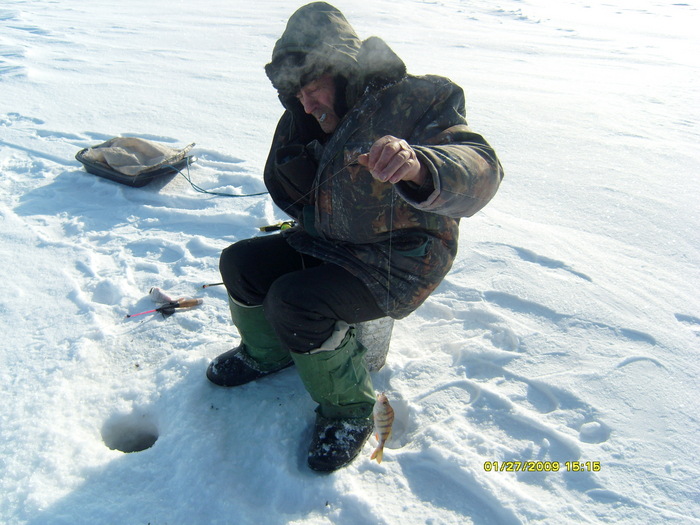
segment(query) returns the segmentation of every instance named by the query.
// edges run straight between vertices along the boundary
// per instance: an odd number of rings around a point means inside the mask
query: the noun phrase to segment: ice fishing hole
[[[147,414],[134,412],[134,413],[123,415],[116,415],[111,418],[103,425],[102,432],[102,437],[105,444],[108,448],[127,453],[138,452],[146,450],[152,447],[158,439],[158,428],[152,420]]]

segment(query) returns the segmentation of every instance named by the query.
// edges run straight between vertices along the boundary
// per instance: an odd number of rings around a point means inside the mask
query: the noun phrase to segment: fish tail
[[[377,463],[381,463],[383,456],[383,448],[378,447],[372,454],[370,458],[371,460],[376,459]]]

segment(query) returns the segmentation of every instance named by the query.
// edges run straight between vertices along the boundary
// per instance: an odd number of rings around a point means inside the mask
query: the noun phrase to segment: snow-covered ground
[[[218,280],[218,255],[229,243],[258,234],[257,227],[286,218],[264,197],[236,199],[200,195],[179,175],[135,189],[87,174],[73,158],[77,151],[118,135],[142,136],[176,147],[197,142],[191,177],[200,187],[243,194],[264,190],[260,173],[281,107],[262,69],[289,16],[300,4],[262,0],[137,1],[5,0],[0,5],[0,325],[0,522],[10,524],[351,524],[700,523],[699,407],[700,339],[700,179],[700,18],[695,3],[562,0],[336,1],[362,37],[382,36],[414,72],[447,75],[466,89],[470,124],[495,146],[507,174],[498,196],[482,213],[462,223],[460,254],[452,272],[424,307],[395,325],[388,364],[374,376],[375,388],[386,392],[398,416],[381,466],[369,460],[373,441],[350,467],[323,477],[309,471],[304,462],[314,407],[293,369],[232,391],[210,385],[203,374],[210,359],[237,344],[222,288],[200,288]],[[174,296],[204,297],[203,306],[168,317],[125,315],[154,307],[147,292],[156,285]],[[507,472],[501,466],[528,460],[559,471]],[[129,454],[117,450],[151,437],[153,447]]]

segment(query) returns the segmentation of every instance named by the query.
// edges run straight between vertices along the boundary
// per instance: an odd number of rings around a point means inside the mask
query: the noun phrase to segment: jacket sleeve
[[[419,191],[405,183],[397,183],[397,190],[408,203],[418,209],[455,218],[470,217],[483,208],[494,196],[504,175],[502,167],[493,150],[482,136],[470,130],[465,119],[465,103],[463,90],[446,79],[438,79],[439,86],[432,104],[416,127],[409,141],[421,163],[427,167],[430,179]]]
[[[307,145],[322,136],[322,131],[312,116],[305,114],[300,103],[294,99],[290,100],[279,97],[285,110],[277,125],[264,169],[264,182],[275,204],[294,219],[301,220],[304,206],[309,203],[313,181],[315,177],[317,166],[306,150]]]
[[[278,153],[289,145],[298,143],[298,132],[294,124],[294,120],[292,115],[289,111],[285,111],[277,125],[266,162],[264,170],[264,183],[268,190],[273,201],[277,206],[294,219],[299,220],[303,206],[302,199],[297,195],[290,193],[289,189],[283,182],[279,174],[278,165]]]

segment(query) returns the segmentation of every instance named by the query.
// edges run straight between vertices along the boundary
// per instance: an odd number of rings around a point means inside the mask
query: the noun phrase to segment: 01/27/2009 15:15
[[[484,464],[484,470],[488,472],[494,471],[497,472],[557,472],[562,469],[562,464],[556,461],[505,461],[501,462],[495,461],[486,461]],[[567,472],[597,472],[601,470],[601,463],[598,461],[589,461],[585,462],[573,461],[568,461],[563,463],[564,467]]]

